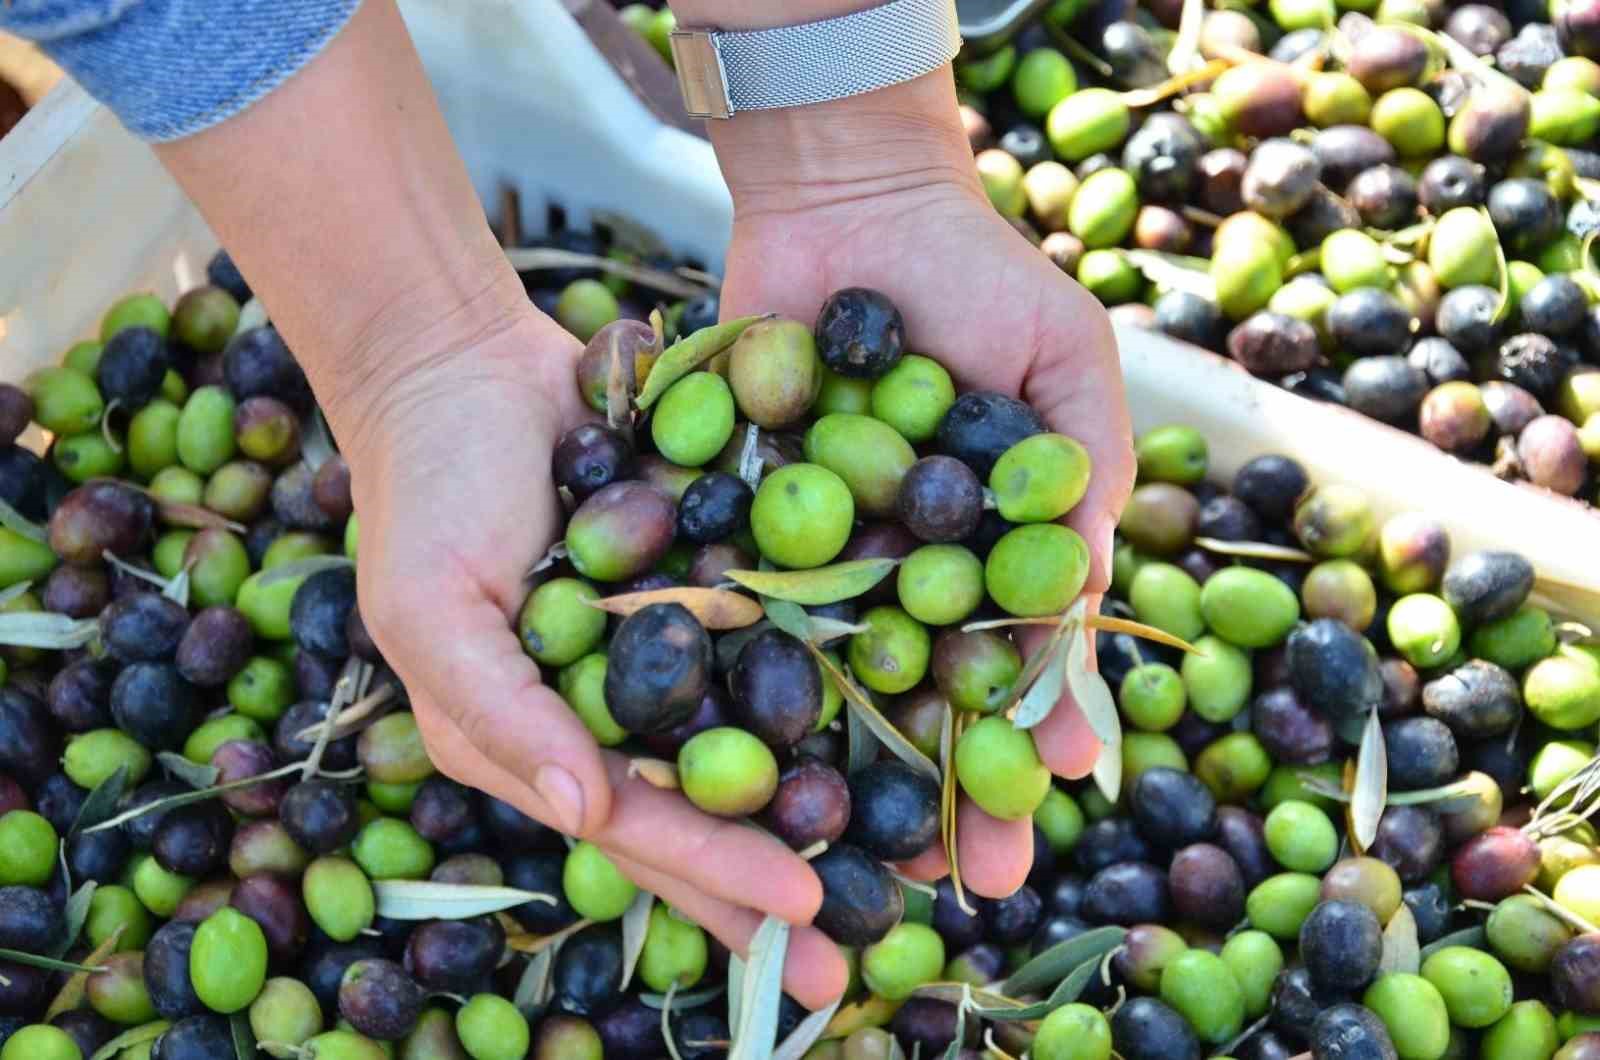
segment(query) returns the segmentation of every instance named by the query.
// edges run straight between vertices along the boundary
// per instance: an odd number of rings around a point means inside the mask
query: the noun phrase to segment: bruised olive
[[[1423,169],[1417,181],[1417,196],[1423,208],[1433,215],[1438,216],[1451,209],[1462,206],[1477,206],[1484,203],[1487,193],[1484,167],[1476,162],[1454,155],[1446,155],[1429,162]]]
[[[613,345],[616,351],[620,380],[630,391],[634,390],[641,360],[647,365],[657,349],[655,335],[650,325],[640,320],[619,319],[603,325],[589,340],[577,363],[576,372],[578,389],[589,406],[600,413],[607,410],[607,386],[611,371]]]
[[[1576,353],[1571,348],[1558,344],[1547,336],[1535,333],[1523,333],[1509,338],[1500,346],[1496,363],[1497,374],[1503,379],[1521,387],[1537,397],[1550,397],[1576,362]]]
[[[1241,182],[1241,195],[1247,208],[1271,218],[1282,218],[1293,214],[1305,204],[1317,185],[1321,172],[1320,162],[1310,148],[1286,137],[1263,141],[1252,153]]]
[[[1522,707],[1520,691],[1517,681],[1509,672],[1492,663],[1475,658],[1428,682],[1422,689],[1423,708],[1429,715],[1443,722],[1464,739],[1481,739],[1505,733],[1520,719]]]
[[[1249,317],[1234,328],[1227,337],[1228,354],[1251,372],[1258,375],[1279,376],[1311,368],[1321,360],[1321,353],[1316,334],[1310,324],[1286,315],[1262,311]]]
[[[831,295],[821,308],[815,328],[818,354],[826,366],[842,375],[863,378],[877,378],[891,369],[903,354],[904,324],[899,311],[889,299],[880,292],[866,288],[843,288]]]
[[[631,733],[659,732],[685,722],[699,706],[712,672],[712,648],[709,636],[692,614],[679,604],[651,604],[622,620],[609,646],[604,696],[615,722]],[[813,676],[817,675],[815,665],[807,658]]]
[[[97,480],[82,485],[68,493],[49,518],[49,540],[51,549],[65,562],[85,565],[99,563],[105,551],[125,557],[138,550],[145,541],[154,521],[155,509],[149,498],[129,487],[109,480]]]

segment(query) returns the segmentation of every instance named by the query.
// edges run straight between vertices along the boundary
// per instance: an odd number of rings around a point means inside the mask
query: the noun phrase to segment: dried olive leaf
[[[507,948],[515,952],[532,956],[559,946],[569,937],[594,924],[593,920],[584,918],[554,933],[543,935],[525,933],[508,936],[506,942]]]
[[[112,1039],[93,1053],[89,1060],[112,1060],[125,1050],[155,1040],[171,1026],[170,1020],[156,1020],[129,1030]]]
[[[246,1011],[240,1011],[232,1014],[229,1018],[231,1037],[235,1054],[235,1060],[256,1060],[256,1040]]]
[[[170,526],[194,529],[225,529],[241,535],[247,532],[247,528],[239,523],[225,518],[218,514],[200,506],[167,501],[152,497],[156,501],[159,518]]]
[[[0,526],[36,543],[43,544],[48,543],[48,532],[45,527],[28,519],[7,502],[0,500]]]
[[[1113,616],[1099,615],[1090,615],[1085,620],[1086,627],[1091,630],[1126,634],[1133,637],[1152,641],[1192,654],[1204,654],[1200,649],[1179,637],[1140,622]]]
[[[1383,931],[1382,951],[1379,968],[1380,973],[1401,972],[1415,975],[1420,969],[1420,952],[1417,924],[1409,906],[1402,902],[1391,916]]]
[[[509,887],[416,880],[373,880],[377,914],[394,920],[452,920],[467,919],[512,908],[533,901],[556,905],[556,899],[550,895]]]
[[[97,881],[90,880],[82,884],[69,898],[65,905],[63,916],[65,930],[51,950],[50,956],[61,958],[76,944],[86,922],[93,896],[98,887]]]
[[[1123,102],[1131,108],[1145,108],[1153,106],[1199,83],[1212,81],[1232,65],[1227,59],[1217,58],[1198,68],[1177,73],[1156,84],[1147,87],[1125,91],[1121,95]]]
[[[119,765],[114,771],[97,785],[85,799],[66,836],[67,840],[84,830],[99,824],[114,812],[126,789],[129,772],[127,765]]]
[[[1364,852],[1376,839],[1378,825],[1383,812],[1387,795],[1387,759],[1382,727],[1377,711],[1374,707],[1370,712],[1361,737],[1349,810],[1352,836],[1360,851]]]
[[[764,461],[759,452],[760,429],[755,423],[747,424],[745,440],[742,447],[738,467],[738,475],[753,491],[759,486]]]
[[[674,383],[729,346],[752,324],[767,317],[749,316],[724,322],[699,330],[664,350],[645,379],[635,403],[640,410],[646,410]]]
[[[898,560],[886,557],[856,560],[805,570],[783,571],[727,570],[725,577],[765,597],[807,606],[819,606],[856,598],[878,585],[898,564]]]
[[[842,997],[824,1008],[810,1013],[788,1036],[773,1055],[772,1060],[802,1060],[808,1051],[821,1037],[842,1002]]]
[[[1280,562],[1315,563],[1317,558],[1302,550],[1260,542],[1230,541],[1207,537],[1196,537],[1194,543],[1207,551],[1238,558]]]
[[[1001,992],[1008,997],[1039,992],[1048,987],[1053,987],[1086,961],[1097,960],[1107,952],[1122,943],[1127,933],[1123,927],[1106,926],[1093,929],[1054,945],[1030,960],[1004,981]]]
[[[707,629],[720,631],[743,628],[761,620],[764,610],[759,602],[743,594],[721,589],[692,587],[674,587],[661,589],[628,593],[586,601],[589,605],[609,613],[626,616],[652,605],[674,603],[684,607]]]
[[[742,977],[738,987],[737,1024],[731,1018],[732,1041],[727,1060],[770,1060],[775,1047],[782,993],[782,974],[788,946],[790,930],[788,923],[769,915],[763,921],[751,941]],[[730,991],[735,989],[730,979]]]
[[[75,963],[44,956],[6,948],[0,948],[0,959],[23,965],[54,971],[95,973],[105,970],[102,966]]]
[[[1438,787],[1389,793],[1384,801],[1386,806],[1407,806],[1432,805],[1437,812],[1447,814],[1464,810],[1477,803],[1479,794],[1475,783],[1467,778]],[[1352,795],[1323,777],[1307,772],[1302,772],[1297,775],[1301,786],[1310,793],[1341,803],[1350,803]]]
[[[806,646],[825,674],[832,679],[841,692],[851,712],[860,715],[862,721],[871,729],[874,736],[895,756],[936,782],[941,780],[940,768],[918,749],[891,723],[883,716],[865,693],[818,648],[807,640]]]
[[[0,644],[54,650],[74,650],[90,643],[98,633],[98,621],[92,618],[77,620],[63,614],[39,611],[0,613]]]
[[[1482,926],[1472,926],[1444,935],[1420,949],[1420,957],[1424,961],[1440,950],[1451,947],[1459,946],[1478,949],[1484,948],[1486,944],[1486,932]]]
[[[634,757],[628,763],[628,777],[639,776],[653,787],[662,790],[680,790],[681,784],[676,765],[672,762],[660,759],[641,757]]]
[[[624,960],[621,982],[622,990],[628,987],[644,947],[655,899],[649,892],[641,890],[625,912],[621,923]]]
[[[197,764],[178,753],[164,751],[157,754],[157,760],[168,773],[195,789],[205,789],[215,786],[221,771],[214,766]]]
[[[354,561],[342,555],[317,555],[274,566],[261,574],[259,585],[262,589],[282,582],[307,577],[327,570],[354,567]]]

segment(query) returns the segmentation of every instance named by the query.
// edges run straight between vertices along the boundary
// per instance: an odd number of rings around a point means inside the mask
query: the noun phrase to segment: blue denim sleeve
[[[0,28],[34,41],[92,95],[112,110],[132,133],[146,140],[163,141],[185,137],[234,115],[271,92],[314,57],[350,18],[361,0],[0,0]]]

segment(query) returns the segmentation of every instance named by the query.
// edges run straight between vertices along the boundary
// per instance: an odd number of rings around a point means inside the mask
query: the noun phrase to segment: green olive
[[[165,338],[171,330],[171,316],[164,302],[157,296],[151,293],[137,293],[125,297],[112,305],[101,319],[100,342],[105,343],[121,330],[131,327],[144,327],[155,331]]]
[[[1381,975],[1368,987],[1361,1002],[1382,1020],[1399,1055],[1406,1058],[1443,1057],[1449,1044],[1450,1022],[1445,1000],[1431,982],[1418,975],[1401,972],[1390,972]]]
[[[315,859],[306,869],[301,883],[302,895],[311,918],[320,929],[335,941],[346,942],[353,940],[370,925],[375,914],[375,896],[368,877],[355,862],[345,857],[326,856]]]
[[[679,915],[664,903],[658,901],[652,908],[644,945],[640,955],[638,968],[640,979],[653,991],[664,993],[675,982],[680,989],[692,988],[705,975],[709,949],[705,930]]]
[[[1384,93],[1374,102],[1369,120],[1372,129],[1388,140],[1402,158],[1418,158],[1434,154],[1444,145],[1446,130],[1444,116],[1438,105],[1430,96],[1416,88],[1400,87]]]
[[[1020,617],[1051,615],[1064,611],[1078,595],[1087,579],[1089,560],[1087,544],[1077,532],[1058,524],[1047,523],[1020,526],[1007,532],[992,548],[985,565],[985,582],[988,593],[1001,608]]]
[[[939,626],[957,623],[972,613],[982,603],[984,592],[984,571],[982,561],[966,547],[953,544],[929,544],[916,549],[902,561],[897,573],[897,590],[900,604],[911,617],[927,625]]]
[[[727,382],[716,373],[701,371],[688,374],[668,388],[657,403],[651,418],[651,436],[660,454],[681,467],[698,467],[708,462],[720,452],[732,436],[735,416],[733,395]]]
[[[1448,289],[1471,284],[1495,285],[1498,269],[1495,248],[1497,238],[1493,225],[1479,209],[1463,206],[1448,210],[1438,220],[1430,236],[1428,246],[1428,261],[1443,286]]]
[[[1051,522],[1067,514],[1082,498],[1088,487],[1092,462],[1084,445],[1073,439],[1056,433],[1041,433],[1023,439],[1002,453],[990,473],[989,486],[995,495],[998,511],[1003,518],[1016,523],[1034,523]]]
[[[987,715],[971,726],[958,739],[955,754],[957,776],[963,790],[983,811],[1003,820],[1017,820],[1031,816],[1041,804],[1051,787],[1051,774],[1040,758],[1032,736],[1028,731],[1016,729],[1007,718]]]
[[[196,930],[189,955],[189,973],[195,992],[201,1002],[214,1011],[227,1014],[242,1010],[252,1003],[265,985],[268,955],[265,937],[259,924],[233,908],[223,907],[203,921]]]
[[[46,883],[55,869],[58,839],[55,829],[43,816],[29,810],[15,809],[0,815],[0,850],[5,854],[0,860],[0,886],[23,885],[38,887]]]
[[[921,444],[932,439],[945,414],[954,403],[956,395],[953,382],[946,369],[930,358],[910,354],[904,356],[886,373],[875,381],[857,381],[870,385],[870,413],[893,428],[910,443]],[[847,410],[865,413],[868,409]]]
[[[1200,599],[1201,613],[1212,632],[1233,644],[1245,648],[1266,648],[1281,642],[1300,618],[1299,602],[1292,590],[1280,580],[1266,572],[1246,567],[1230,567],[1213,574],[1202,587]]]
[[[1077,91],[1077,78],[1073,66],[1066,56],[1056,49],[1045,47],[1027,51],[1017,64],[1011,79],[1012,92],[1022,113],[1033,119],[1043,118],[1059,103]]]
[[[593,586],[576,578],[563,577],[549,580],[535,588],[524,604],[518,619],[518,634],[526,653],[541,664],[557,667],[568,665],[594,650],[604,636],[606,625],[606,613],[590,605],[601,596]]]
[[[1321,246],[1322,270],[1334,290],[1342,294],[1358,288],[1368,287],[1389,288],[1392,284],[1392,273],[1379,244],[1365,233],[1355,229],[1340,229],[1325,237]]]
[[[856,510],[865,516],[888,517],[894,514],[900,482],[917,458],[911,444],[891,426],[871,416],[837,413],[820,418],[805,432],[804,453],[808,461],[835,474],[848,488]]]
[[[563,869],[563,889],[568,902],[581,917],[600,922],[619,920],[637,896],[637,888],[596,845],[581,840],[568,853]]]
[[[852,671],[857,679],[870,690],[891,695],[909,691],[919,683],[928,671],[931,654],[931,639],[925,627],[905,611],[891,606],[878,606],[860,616],[859,621],[866,629],[850,637],[848,655]]]
[[[778,766],[771,750],[755,736],[741,729],[722,727],[701,732],[685,743],[678,754],[679,779],[685,796],[697,807],[705,812],[722,816],[745,816],[756,813],[770,801],[778,783]]]
[[[1067,162],[1077,162],[1093,154],[1113,148],[1127,136],[1131,121],[1129,108],[1118,93],[1105,88],[1086,88],[1074,93],[1056,104],[1049,112],[1046,121],[1046,135],[1056,154]]]
[[[1188,641],[1193,641],[1205,632],[1206,624],[1201,612],[1201,587],[1184,569],[1168,563],[1151,562],[1145,564],[1134,577],[1128,592],[1128,598],[1139,621]]]
[[[1124,170],[1113,167],[1097,171],[1084,180],[1073,197],[1068,213],[1068,230],[1091,249],[1112,247],[1121,244],[1132,228],[1139,204],[1138,190],[1132,176]]]
[[[811,462],[785,465],[764,478],[756,492],[749,521],[761,554],[780,566],[794,568],[809,568],[823,565],[833,559],[844,546],[853,525],[855,506],[850,488],[835,472]]]

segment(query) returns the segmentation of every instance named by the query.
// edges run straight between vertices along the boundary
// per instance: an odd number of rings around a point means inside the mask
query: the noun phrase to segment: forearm
[[[955,181],[977,188],[968,142],[961,124],[951,69],[947,66],[915,80],[881,90],[819,105],[739,113],[730,120],[708,122],[710,133],[738,209],[743,212],[781,211],[891,193],[929,183]],[[671,5],[681,26],[743,30],[796,24],[844,15],[880,4],[884,0],[672,0]]]
[[[322,53],[269,97],[221,124],[157,148],[163,161],[184,186],[240,265],[309,375],[335,425],[354,431],[375,398],[436,360],[531,316],[522,286],[493,238],[393,1],[366,0],[353,19]]]

